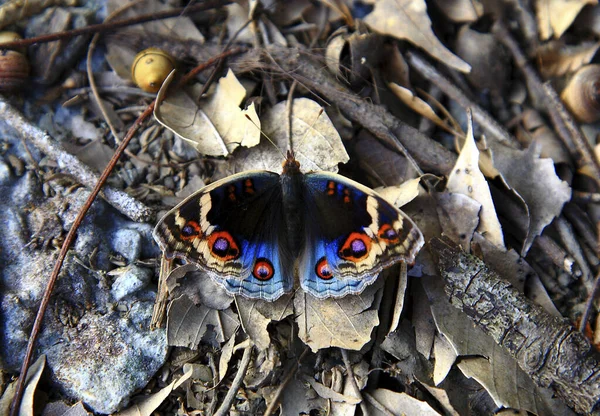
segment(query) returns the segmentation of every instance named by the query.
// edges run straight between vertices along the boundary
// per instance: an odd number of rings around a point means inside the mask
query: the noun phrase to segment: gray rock
[[[149,331],[148,326],[151,316],[153,306],[152,302],[135,302],[126,313],[111,312],[107,314],[87,313],[80,319],[72,337],[64,342],[46,349],[48,363],[51,368],[55,379],[59,381],[64,392],[73,398],[82,400],[97,413],[112,413],[126,406],[132,393],[148,384],[148,374],[154,374],[161,366],[167,355],[165,332],[161,330]]]
[[[149,269],[137,266],[137,265],[132,264],[122,269],[125,269],[118,276],[112,284],[111,293],[113,297],[116,301],[119,301],[125,297],[130,295],[145,287],[149,283],[153,273]]]
[[[140,256],[142,249],[142,237],[139,232],[133,229],[128,228],[124,229],[119,229],[114,235],[112,242],[112,248],[130,262],[137,260]]]
[[[131,395],[147,384],[166,360],[167,348],[164,330],[149,331],[149,327],[155,292],[149,284],[152,270],[133,265],[127,273],[117,276],[111,287],[108,274],[111,270],[110,255],[117,251],[131,262],[143,255],[148,258],[158,251],[151,237],[152,224],[134,224],[117,213],[99,198],[92,206],[78,231],[76,240],[66,259],[45,316],[35,355],[46,354],[53,389],[62,391],[73,400],[81,400],[96,412],[112,413],[126,405]],[[22,177],[3,175],[0,161],[0,219],[3,237],[0,241],[0,286],[3,292],[0,301],[0,368],[7,371],[19,371],[37,309],[58,254],[52,243],[67,232],[89,192],[84,188],[73,189],[59,180],[42,183],[34,172],[26,171]],[[21,141],[13,139],[9,151],[19,155]],[[118,311],[114,306],[118,298]]]

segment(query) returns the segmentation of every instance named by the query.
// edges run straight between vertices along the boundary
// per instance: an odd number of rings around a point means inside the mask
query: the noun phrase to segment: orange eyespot
[[[270,279],[274,276],[274,268],[272,264],[268,259],[264,258],[259,258],[256,262],[253,269],[253,276],[258,279],[262,281],[266,281]]]
[[[333,278],[333,273],[325,257],[322,257],[317,263],[316,268],[315,266],[315,271],[318,277],[324,280],[328,280],[332,278]]]
[[[398,244],[400,240],[400,237],[398,233],[394,230],[390,224],[383,224],[380,228],[378,232],[378,237],[383,240],[384,240],[389,243],[394,244]]]
[[[344,259],[356,262],[361,260],[367,257],[370,251],[371,245],[371,240],[366,234],[358,232],[352,232],[348,237],[340,249],[338,253],[339,256]]]
[[[333,196],[334,194],[335,196],[336,189],[335,182],[331,181],[330,180],[327,184],[327,195]]]
[[[181,229],[180,233],[180,237],[185,240],[191,240],[195,238],[201,234],[201,230],[199,225],[196,221],[190,220],[185,223],[185,224]]]
[[[217,257],[224,261],[226,261],[238,258],[240,254],[239,248],[235,240],[228,232],[224,231],[216,231],[211,234],[208,238],[208,244],[210,248],[212,254]]]

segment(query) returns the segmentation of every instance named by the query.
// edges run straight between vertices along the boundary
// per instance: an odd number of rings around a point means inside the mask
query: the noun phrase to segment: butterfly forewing
[[[304,175],[305,231],[307,238],[304,250],[300,258],[300,282],[303,289],[318,298],[339,297],[362,292],[366,286],[372,283],[382,269],[400,261],[412,263],[423,244],[423,236],[417,227],[406,215],[379,196],[372,190],[340,175],[324,172],[316,172]]]
[[[195,264],[205,270],[231,294],[240,294],[247,297],[274,300],[293,289],[293,273],[286,265],[293,261],[287,258],[286,239],[279,236],[284,228],[279,174],[263,171],[238,174],[216,182],[195,193],[170,211],[156,226],[154,236],[167,257],[178,257]]]

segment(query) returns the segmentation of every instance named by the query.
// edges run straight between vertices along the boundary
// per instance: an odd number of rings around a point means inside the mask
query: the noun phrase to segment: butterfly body
[[[359,293],[374,280],[382,269],[400,261],[412,263],[423,242],[423,236],[414,223],[404,214],[368,188],[337,174],[326,172],[301,173],[299,162],[289,152],[281,174],[265,171],[253,171],[237,174],[216,182],[196,192],[166,214],[155,227],[154,237],[167,257],[179,257],[200,267],[231,294],[272,301],[294,289],[294,276],[298,274],[301,288],[317,298],[341,297]]]

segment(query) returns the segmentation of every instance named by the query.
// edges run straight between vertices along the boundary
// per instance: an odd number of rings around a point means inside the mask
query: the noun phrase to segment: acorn
[[[138,53],[135,57],[132,66],[131,72],[134,82],[143,90],[147,92],[154,93],[158,92],[164,81],[169,74],[175,67],[175,59],[163,50],[156,48],[148,48]]]
[[[20,51],[24,51],[24,47],[13,50],[5,49],[0,49],[0,92],[12,92],[20,89],[26,82],[29,77],[30,71],[30,65],[25,55]],[[4,43],[22,39],[20,35],[14,32],[0,32],[0,43]]]
[[[591,64],[582,67],[574,74],[561,94],[561,98],[566,106],[572,113],[578,121],[585,123],[593,123],[600,120],[600,64]]]
[[[22,36],[19,34],[15,32],[9,31],[3,31],[1,32],[0,33],[0,44],[2,43],[6,43],[15,41],[22,40]],[[7,49],[14,50],[23,54],[27,53],[26,52],[26,48],[25,47],[22,47],[18,48],[9,48]]]

